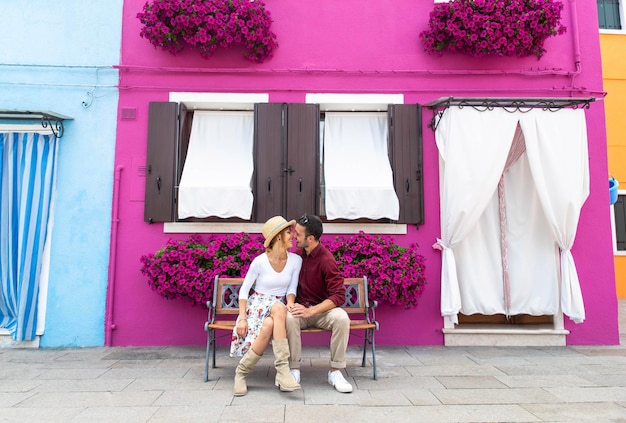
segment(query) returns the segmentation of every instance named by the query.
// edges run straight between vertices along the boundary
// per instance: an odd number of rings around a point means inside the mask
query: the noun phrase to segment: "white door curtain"
[[[49,221],[50,208],[55,171],[58,142],[56,136],[33,133],[12,132],[0,134],[0,327],[8,329],[15,341],[26,341],[35,339],[38,308],[38,299],[43,253]]]
[[[581,208],[589,193],[589,174],[586,123],[583,109],[562,109],[556,112],[535,109],[525,112],[510,112],[501,108],[481,112],[469,107],[449,107],[438,122],[435,136],[440,155],[441,237],[436,244],[442,251],[441,298],[441,314],[458,324],[458,313],[554,315],[560,310],[578,324],[585,320],[585,310],[579,281],[571,250],[575,237]]]

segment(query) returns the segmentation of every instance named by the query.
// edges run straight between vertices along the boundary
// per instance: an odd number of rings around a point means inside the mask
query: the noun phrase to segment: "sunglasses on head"
[[[298,223],[301,225],[305,225],[310,221],[305,213],[303,216],[298,219]]]

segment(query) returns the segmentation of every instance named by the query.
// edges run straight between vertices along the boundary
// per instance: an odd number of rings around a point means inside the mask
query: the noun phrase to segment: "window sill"
[[[263,223],[221,223],[217,222],[213,223],[205,222],[165,222],[163,229],[163,233],[237,233],[241,232],[252,233],[261,233]],[[407,232],[407,224],[401,224],[375,223],[369,224],[357,223],[330,223],[326,222],[324,225],[324,233],[329,234],[355,234],[361,231],[372,234],[405,235]]]
[[[563,329],[555,329],[550,325],[536,325],[532,327],[526,327],[529,325],[509,325],[505,328],[497,325],[460,325],[453,329],[443,329],[445,346],[505,346],[509,347],[514,346],[565,346],[567,336],[570,331]]]
[[[601,34],[605,34],[622,35],[626,35],[626,30],[622,29],[621,30],[611,29],[600,29],[599,32]]]

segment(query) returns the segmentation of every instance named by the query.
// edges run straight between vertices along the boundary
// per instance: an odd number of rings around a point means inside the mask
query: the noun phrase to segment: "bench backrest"
[[[214,292],[212,304],[216,315],[233,315],[239,313],[238,292],[243,282],[243,278],[233,278],[216,276],[214,283]],[[360,278],[344,278],[344,285],[346,292],[345,301],[342,307],[348,313],[356,313],[365,314],[369,307],[367,285],[367,277]]]

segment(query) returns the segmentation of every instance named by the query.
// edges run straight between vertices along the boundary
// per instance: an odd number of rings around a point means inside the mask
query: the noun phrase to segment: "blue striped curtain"
[[[53,182],[57,140],[55,136],[36,133],[0,133],[0,321],[0,327],[8,329],[15,341],[33,340],[36,336],[37,306],[42,257],[47,230]]]

